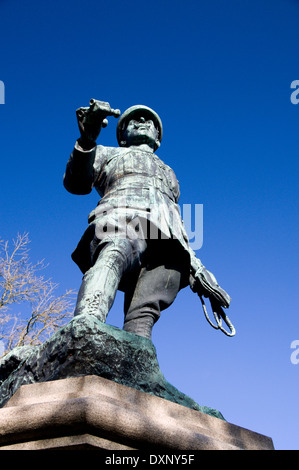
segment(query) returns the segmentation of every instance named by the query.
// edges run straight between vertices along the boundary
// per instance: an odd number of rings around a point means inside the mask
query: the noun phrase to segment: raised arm
[[[85,150],[79,145],[80,138],[76,143],[74,148],[67,163],[66,170],[63,179],[64,187],[71,193],[80,195],[89,194],[93,187],[95,180],[94,164],[96,153],[96,146],[89,150]]]
[[[81,195],[90,193],[93,187],[96,177],[94,167],[94,163],[96,155],[97,147],[96,141],[100,133],[101,129],[107,125],[107,116],[119,117],[121,111],[111,109],[109,103],[91,99],[89,107],[82,107],[76,110],[78,124],[81,136],[77,141],[67,164],[63,180],[64,185],[67,190],[72,193]]]

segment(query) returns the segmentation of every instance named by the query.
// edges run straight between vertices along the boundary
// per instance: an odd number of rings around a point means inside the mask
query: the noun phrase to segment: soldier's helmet
[[[150,119],[153,120],[155,126],[158,131],[158,139],[160,143],[163,135],[163,129],[161,120],[158,114],[152,109],[144,105],[136,105],[127,109],[120,117],[117,126],[117,139],[120,146],[123,146],[123,133],[128,123],[131,119],[138,118],[138,116],[142,116],[146,119]],[[158,147],[158,145],[155,145],[155,151]]]

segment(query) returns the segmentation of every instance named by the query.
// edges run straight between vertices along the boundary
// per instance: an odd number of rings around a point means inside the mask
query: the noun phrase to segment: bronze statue
[[[77,109],[77,117],[81,136],[76,143],[67,165],[64,180],[65,189],[74,194],[89,194],[94,186],[101,197],[99,204],[89,216],[89,224],[72,257],[84,274],[78,297],[74,315],[94,315],[104,323],[118,289],[125,293],[124,316],[124,330],[150,339],[153,325],[159,319],[161,311],[171,305],[180,290],[188,285],[199,295],[210,299],[217,323],[215,327],[222,329],[221,316],[227,324],[233,336],[234,330],[221,307],[229,307],[230,297],[218,284],[213,274],[207,271],[190,247],[178,206],[180,192],[178,182],[173,170],[155,154],[161,143],[163,130],[161,120],[157,113],[149,107],[141,105],[132,106],[120,116],[117,126],[117,136],[119,147],[106,147],[95,144],[101,129],[107,125],[106,116],[119,116],[121,111],[111,109],[109,103],[91,99],[90,107]]]

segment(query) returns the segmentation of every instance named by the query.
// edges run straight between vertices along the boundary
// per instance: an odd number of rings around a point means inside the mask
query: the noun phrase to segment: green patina
[[[158,363],[156,349],[151,340],[103,323],[92,316],[77,316],[42,345],[38,346],[26,346],[22,348],[17,348],[12,351],[0,361],[0,407],[4,405],[20,386],[27,384],[88,375],[96,375],[159,397],[190,408],[219,418],[224,419],[220,412],[212,408],[198,405],[193,399],[181,392],[167,381],[161,371]]]

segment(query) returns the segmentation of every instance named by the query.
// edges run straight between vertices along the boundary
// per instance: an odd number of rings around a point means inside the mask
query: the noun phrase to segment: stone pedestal
[[[159,366],[156,349],[150,340],[103,323],[92,317],[77,316],[40,346],[26,346],[14,349],[0,361],[0,407],[2,407],[22,385],[51,381],[88,375],[95,375],[190,408],[223,419],[222,412],[196,402],[167,381]]]
[[[0,411],[0,450],[31,450],[62,449],[75,450],[80,449],[103,450],[141,450],[149,452],[173,452],[203,450],[273,450],[273,444],[270,438],[229,423],[224,420],[190,408],[95,375],[89,375],[21,386]]]

